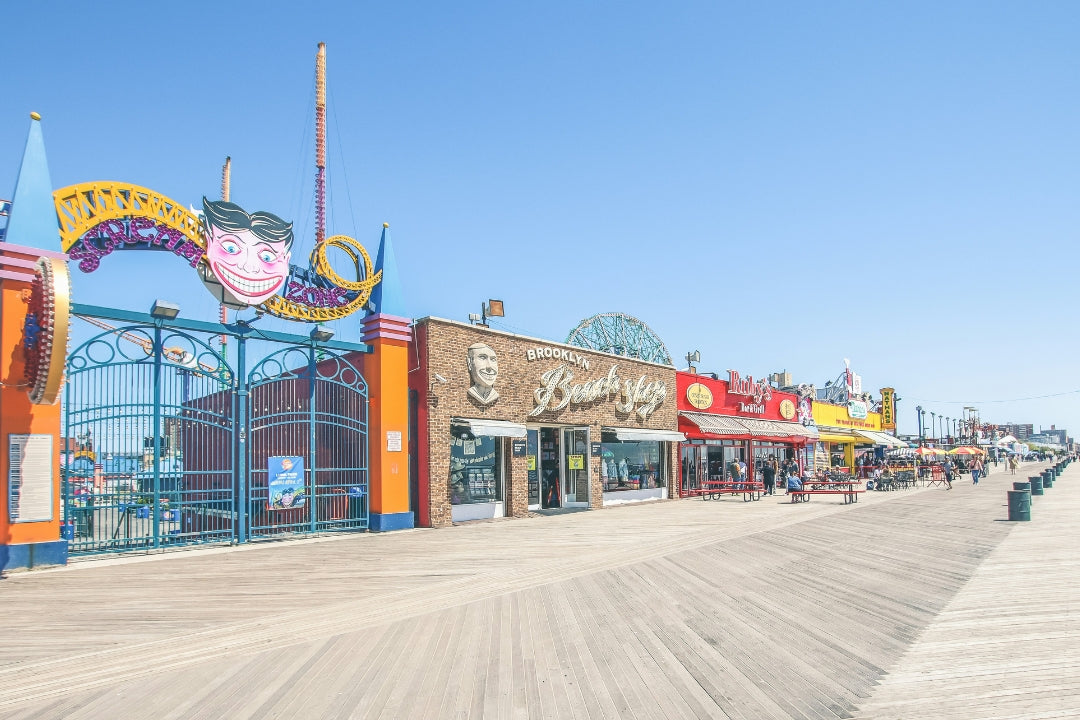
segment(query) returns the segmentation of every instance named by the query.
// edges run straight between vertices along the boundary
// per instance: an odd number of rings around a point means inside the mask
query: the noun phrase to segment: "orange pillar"
[[[44,405],[31,403],[25,376],[24,326],[34,274],[33,266],[39,256],[63,258],[62,254],[0,242],[0,570],[67,563],[67,541],[60,539],[61,511],[60,482],[61,427],[60,404]],[[18,471],[13,479],[11,449],[14,441],[24,462],[19,462]],[[31,464],[30,459],[46,449],[48,443],[48,461],[42,465]],[[67,340],[66,335],[54,341],[66,344]],[[11,487],[11,479],[20,484],[18,488]]]
[[[363,340],[372,346],[373,352],[364,357],[364,373],[369,389],[369,465],[370,529],[375,532],[415,527],[415,520],[410,508],[409,477],[408,339],[411,333],[408,319],[377,314],[367,317],[363,324]]]

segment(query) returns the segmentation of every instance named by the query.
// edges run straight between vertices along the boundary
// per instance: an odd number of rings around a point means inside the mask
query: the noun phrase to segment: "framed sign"
[[[584,455],[580,454],[572,454],[567,456],[568,462],[568,469],[573,470],[579,470],[584,469]]]
[[[513,438],[511,442],[512,448],[512,455],[515,457],[523,457],[527,455],[527,444],[525,438]]]
[[[11,523],[52,521],[53,517],[53,489],[52,434],[28,434],[22,435],[10,434],[9,438],[8,489],[8,503],[9,519]]]
[[[601,443],[597,442],[593,442],[591,445],[591,457],[602,457],[602,447]]]

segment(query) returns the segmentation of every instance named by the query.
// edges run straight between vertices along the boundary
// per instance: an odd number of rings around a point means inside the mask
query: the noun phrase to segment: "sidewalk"
[[[1032,523],[1005,523],[1005,490],[1015,478],[999,471],[981,483],[863,495],[855,506],[825,497],[794,506],[778,495],[758,502],[681,500],[588,512],[425,530],[81,564],[58,571],[20,574],[1,582],[0,716],[15,718],[389,718],[466,717],[755,718],[917,717],[904,708],[889,716],[864,708],[895,708],[908,692],[898,680],[921,672],[920,649],[972,588],[984,580],[1004,595],[1031,581],[1030,547],[1067,542],[1040,554],[1039,574],[1056,567],[1059,622],[1068,634],[1068,603],[1075,607],[1075,562],[1062,552],[1077,546],[1067,518],[1080,504],[1080,470],[1076,465],[1034,506]],[[987,643],[982,665],[1041,658],[1049,641],[1068,659],[1058,640],[1029,638],[1024,643]],[[1075,678],[1055,695],[1030,701],[1076,707],[1075,663],[1056,672]],[[1021,539],[1026,563],[985,575]],[[997,677],[986,677],[985,693],[1000,687]]]

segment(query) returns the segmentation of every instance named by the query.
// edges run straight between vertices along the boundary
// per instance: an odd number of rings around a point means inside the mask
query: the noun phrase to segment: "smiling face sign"
[[[209,201],[203,198],[203,218],[206,243],[206,260],[212,273],[236,305],[259,305],[281,290],[290,274],[291,245],[293,240],[292,225],[269,212],[257,211],[249,214],[234,203]]]

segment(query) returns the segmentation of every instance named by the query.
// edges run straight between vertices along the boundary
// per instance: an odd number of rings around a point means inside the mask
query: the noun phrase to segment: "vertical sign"
[[[268,509],[273,510],[285,510],[302,507],[306,502],[306,491],[304,471],[304,459],[300,456],[273,456],[268,458]]]
[[[882,430],[895,431],[896,426],[895,411],[895,390],[892,388],[881,388],[881,406]]]
[[[9,519],[11,523],[52,521],[53,517],[53,483],[52,436],[48,434],[13,435],[9,436],[9,459],[8,496]]]

